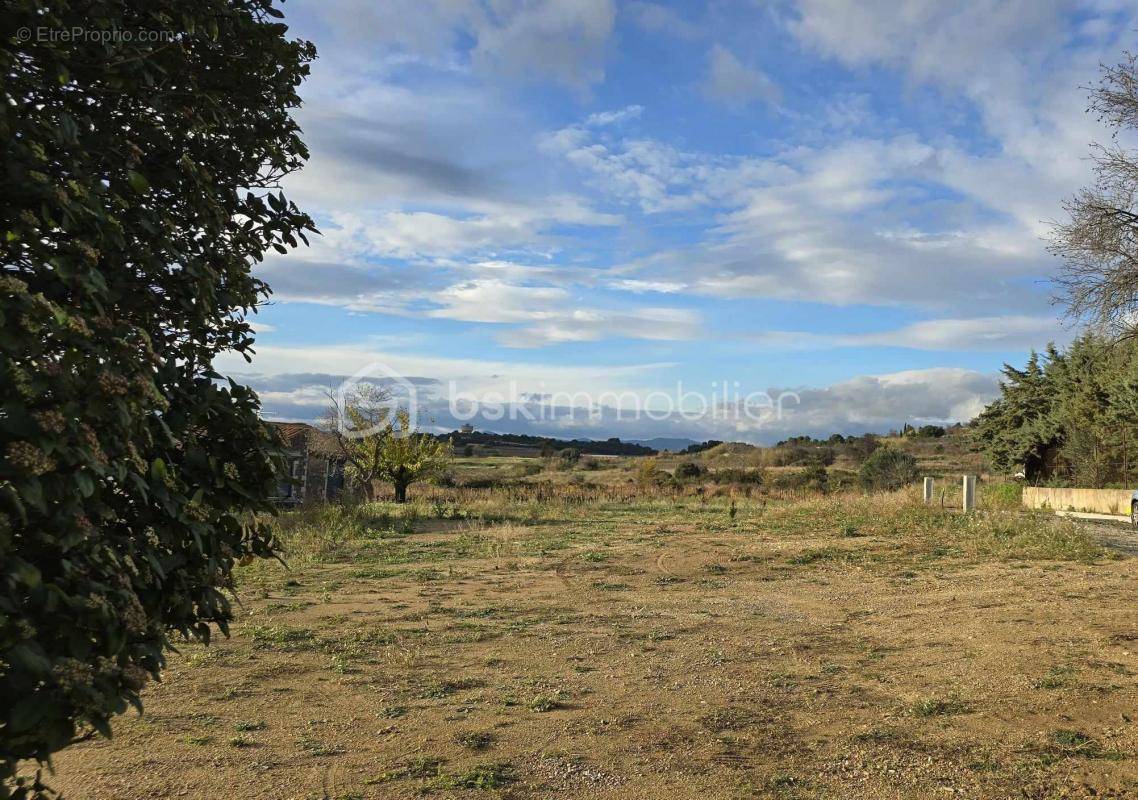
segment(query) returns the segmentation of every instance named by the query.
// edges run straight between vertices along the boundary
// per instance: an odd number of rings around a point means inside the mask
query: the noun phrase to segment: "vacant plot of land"
[[[970,519],[924,509],[899,496],[850,496],[798,501],[651,499],[630,503],[546,501],[471,508],[440,500],[400,509],[387,505],[308,512],[287,522],[291,570],[262,563],[241,576],[242,608],[231,639],[183,649],[163,682],[146,692],[146,715],[119,719],[114,741],[89,741],[60,754],[52,784],[74,798],[396,798],[416,795],[597,798],[899,798],[1138,796],[1138,701],[1138,582],[1131,557],[1099,549],[1073,522],[994,516]]]

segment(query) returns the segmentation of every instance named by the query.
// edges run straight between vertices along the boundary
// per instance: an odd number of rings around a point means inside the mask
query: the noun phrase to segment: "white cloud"
[[[219,359],[218,368],[259,389],[268,417],[314,420],[325,408],[328,387],[369,368],[378,376],[387,369],[409,377],[417,387],[420,421],[447,431],[468,420],[454,418],[450,397],[477,399],[486,413],[470,420],[478,429],[568,436],[640,438],[680,436],[770,443],[794,434],[885,432],[906,423],[931,424],[971,420],[998,392],[998,376],[961,369],[938,368],[858,377],[822,387],[774,387],[764,390],[783,413],[747,416],[722,405],[682,412],[678,404],[663,412],[658,392],[677,394],[677,388],[661,385],[660,379],[674,364],[644,364],[591,366],[412,356],[355,345],[299,347],[259,347],[251,373],[244,361],[236,357]],[[685,383],[683,392],[698,390]],[[739,395],[758,389],[746,386]],[[706,394],[719,396],[714,386]]]
[[[781,351],[824,349],[838,347],[892,347],[933,351],[1000,351],[1037,349],[1049,341],[1063,343],[1071,338],[1072,331],[1063,327],[1054,317],[1043,316],[1010,315],[992,317],[926,320],[883,332],[843,334],[822,334],[806,331],[773,331],[760,334],[755,338],[764,347]]]
[[[652,292],[670,294],[678,293],[685,289],[685,284],[671,281],[661,281],[630,279],[622,279],[609,282],[613,288],[638,294]]]
[[[499,204],[486,213],[457,216],[430,211],[336,212],[330,216],[335,227],[326,226],[325,232],[337,245],[354,254],[407,259],[428,259],[461,256],[480,257],[513,250],[535,251],[545,255],[549,250],[558,248],[556,238],[547,232],[553,227],[562,225],[595,226],[611,226],[619,224],[622,219],[617,215],[601,213],[588,207],[578,198],[565,195],[544,198],[532,205]]]
[[[634,0],[622,6],[622,12],[640,28],[649,33],[667,35],[682,39],[696,39],[704,34],[698,25],[686,20],[673,10],[657,3]]]
[[[690,339],[699,336],[701,320],[698,314],[682,309],[642,307],[611,309],[581,306],[565,288],[546,286],[523,286],[485,277],[448,287],[435,295],[434,301],[440,306],[427,313],[435,317],[494,324],[521,324],[519,327],[500,332],[498,340],[508,347],[536,347],[559,343],[619,337],[639,339],[670,340]]]
[[[625,121],[639,118],[643,111],[643,107],[639,105],[630,105],[621,109],[590,114],[586,119],[585,124],[593,126],[601,126],[617,124]]]
[[[344,59],[343,47],[349,48],[353,57],[375,59],[377,43],[390,61],[394,53],[458,71],[468,66],[455,52],[464,51],[475,69],[509,79],[527,81],[545,78],[579,90],[603,79],[607,43],[612,34],[616,12],[611,0],[496,0],[490,4],[472,0],[339,0],[319,6],[320,19],[336,37],[336,57]]]
[[[968,99],[978,111],[986,131],[998,141],[999,151],[982,156],[959,154],[946,166],[945,182],[1015,216],[1026,227],[1038,233],[1045,229],[1040,221],[1056,216],[1059,201],[1087,180],[1088,170],[1085,160],[1088,142],[1105,134],[1094,118],[1085,114],[1085,86],[1097,74],[1099,62],[1114,59],[1126,44],[1138,18],[1134,8],[1124,4],[1054,0],[979,0],[967,3],[945,3],[934,0],[871,0],[857,3],[844,0],[798,0],[799,17],[790,28],[804,43],[851,66],[882,64],[901,69],[911,83],[931,85]]]
[[[969,157],[956,150],[928,145],[911,134],[885,139],[854,139],[819,148],[799,146],[770,157],[726,157],[684,152],[654,140],[602,138],[583,128],[567,128],[547,137],[544,145],[584,171],[609,197],[636,204],[648,214],[700,209],[717,214],[701,242],[674,250],[659,250],[623,266],[621,280],[671,284],[710,295],[774,297],[845,305],[857,303],[903,305],[972,312],[1003,306],[1018,310],[1037,309],[1047,301],[1024,285],[1024,280],[1038,275],[1046,254],[1034,231],[1013,220],[995,220],[983,199],[944,198],[965,181],[958,166]],[[924,208],[937,222],[925,229],[914,228],[906,218]]]
[[[604,58],[615,20],[615,7],[612,0],[543,0],[539,2],[526,2],[522,0],[505,0],[496,4],[493,15],[485,19],[476,29],[477,43],[472,54],[475,64],[520,79],[548,78],[577,89],[584,89],[604,78]]]
[[[723,46],[716,43],[709,52],[709,70],[704,86],[704,90],[708,97],[731,108],[741,109],[757,101],[761,101],[774,106],[781,100],[781,93],[778,87],[767,75],[757,68],[744,65],[736,56]]]

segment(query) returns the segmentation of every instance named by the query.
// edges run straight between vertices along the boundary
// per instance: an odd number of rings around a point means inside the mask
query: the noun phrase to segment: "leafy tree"
[[[1109,345],[1099,337],[1091,335],[1078,338],[1062,355],[1052,359],[1049,372],[1050,390],[1055,398],[1054,415],[1060,441],[1058,454],[1071,480],[1078,486],[1102,487],[1118,473],[1117,451],[1112,442],[1112,428],[1109,419],[1111,393],[1110,386],[1117,376],[1110,365],[1114,361]]]
[[[915,481],[919,475],[916,459],[909,453],[890,447],[881,447],[873,452],[862,465],[859,471],[859,480],[865,490],[893,490]]]
[[[1132,481],[1138,474],[1138,342],[1130,340],[1115,342],[1094,333],[1087,333],[1075,340],[1064,352],[1050,346],[1044,358],[1033,355],[1023,371],[1005,364],[1006,380],[1001,383],[1001,396],[984,410],[973,424],[973,441],[999,471],[1024,471],[1028,480],[1061,478],[1082,486],[1100,487],[1109,483]]]
[[[345,476],[355,490],[363,494],[366,501],[374,499],[376,482],[383,477],[382,461],[385,439],[390,433],[393,422],[394,406],[389,392],[371,383],[358,383],[342,397],[333,396],[327,413],[319,426],[335,438],[338,449],[345,461]]]
[[[1006,364],[1003,368],[1004,379],[1001,383],[1001,396],[984,410],[973,423],[973,440],[978,449],[983,450],[997,470],[1011,473],[1023,470],[1028,480],[1038,479],[1048,472],[1051,455],[1059,445],[1059,426],[1054,411],[1055,394],[1053,388],[1054,370],[1063,357],[1052,347],[1048,349],[1046,364],[1052,371],[1049,376],[1039,356],[1033,351],[1023,371]]]
[[[409,414],[401,409],[396,412],[394,421],[386,429],[381,441],[379,478],[393,484],[396,503],[404,503],[407,498],[407,490],[411,483],[439,474],[449,462],[449,443],[424,433],[411,430]]]
[[[290,113],[314,52],[310,43],[289,40],[270,0],[142,0],[41,3],[36,0],[9,0],[4,7],[6,36],[0,46],[0,146],[4,151],[0,183],[0,308],[0,798],[37,796],[44,791],[38,775],[15,779],[19,759],[43,761],[78,737],[110,732],[110,719],[138,701],[143,684],[160,674],[172,633],[208,641],[213,624],[224,632],[232,613],[225,593],[236,560],[273,553],[274,541],[260,514],[269,510],[280,458],[253,391],[220,379],[211,362],[223,350],[249,354],[254,340],[246,317],[269,291],[249,270],[269,248],[283,252],[313,229],[311,220],[275,190],[281,177],[299,168],[308,155]],[[37,30],[163,31],[162,38],[40,38]],[[21,27],[34,33],[25,43],[13,34]]]

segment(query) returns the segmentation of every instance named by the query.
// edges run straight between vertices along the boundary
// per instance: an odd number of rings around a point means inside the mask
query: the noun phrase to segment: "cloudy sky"
[[[792,433],[863,432],[902,424],[969,418],[992,396],[1001,362],[1021,362],[1030,348],[1070,338],[1046,278],[1058,270],[1042,240],[1063,199],[1088,180],[1088,143],[1110,136],[1085,110],[1087,85],[1131,43],[1138,22],[1135,3],[1034,0],[809,0],[691,3],[601,0],[289,0],[284,7],[292,33],[314,41],[319,52],[298,116],[313,158],[285,187],[324,232],[311,247],[268,260],[259,273],[274,287],[274,301],[257,316],[258,355],[251,366],[228,358],[221,365],[261,389],[269,417],[303,419],[319,414],[327,386],[360,371],[407,376],[428,408],[422,423],[448,428],[456,419],[444,400],[452,392],[522,406],[544,396],[567,408],[574,393],[632,397],[657,407],[680,392],[712,395],[728,405],[753,392],[796,395],[780,416],[664,414],[630,420],[612,413],[475,421],[476,427],[602,437],[690,436],[770,441]]]

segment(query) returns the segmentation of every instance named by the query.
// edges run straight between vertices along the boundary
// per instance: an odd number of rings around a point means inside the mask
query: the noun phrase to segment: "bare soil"
[[[145,715],[120,718],[112,741],[90,741],[58,755],[50,783],[71,798],[401,798],[414,796],[537,798],[1029,798],[1138,796],[1138,685],[1138,587],[1133,558],[1123,553],[1091,563],[897,556],[890,541],[821,523],[790,532],[749,508],[729,522],[722,508],[711,525],[698,508],[669,512],[596,506],[558,520],[464,528],[448,522],[420,520],[396,540],[400,550],[366,548],[347,562],[252,570],[242,581],[242,608],[230,639],[182,648],[163,681],[145,692]],[[476,544],[456,550],[455,538]]]

